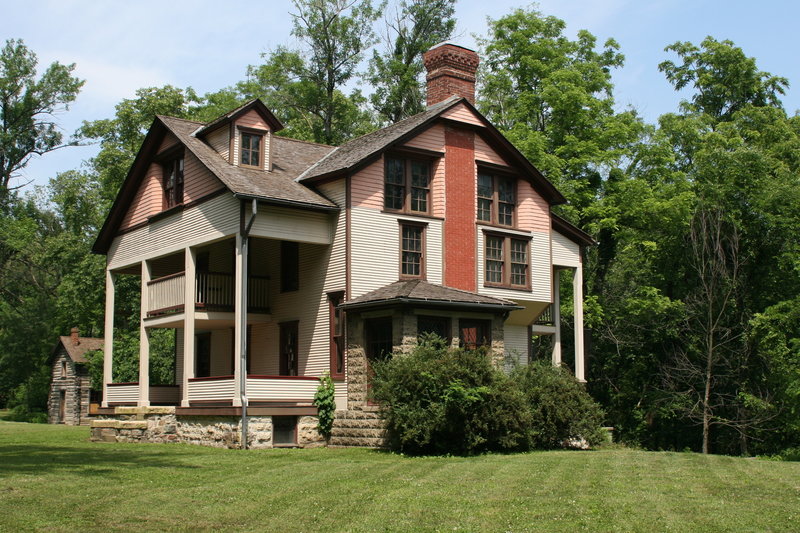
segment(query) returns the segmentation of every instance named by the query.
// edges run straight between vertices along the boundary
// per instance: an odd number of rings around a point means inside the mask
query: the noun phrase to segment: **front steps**
[[[388,445],[385,421],[374,411],[348,410],[340,410],[335,413],[330,441],[330,446],[343,447],[361,447],[384,448]]]

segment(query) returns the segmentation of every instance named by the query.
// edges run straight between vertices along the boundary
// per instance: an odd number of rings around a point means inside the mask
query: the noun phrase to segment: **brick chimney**
[[[79,328],[75,327],[74,326],[71,330],[70,335],[72,344],[76,346],[80,344],[79,335]]]
[[[454,95],[466,98],[470,103],[474,104],[476,72],[479,62],[479,56],[475,51],[449,43],[444,43],[435,46],[423,54],[423,60],[427,73],[427,106],[433,105]]]

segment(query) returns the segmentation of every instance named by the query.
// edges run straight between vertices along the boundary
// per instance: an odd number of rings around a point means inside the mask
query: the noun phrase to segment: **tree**
[[[384,123],[394,123],[424,110],[424,90],[422,54],[435,44],[449,39],[452,35],[456,22],[454,18],[455,4],[456,0],[400,0],[399,9],[391,20],[387,18],[385,39],[386,49],[382,55],[374,50],[367,78],[375,89],[369,99]]]
[[[85,81],[71,75],[76,65],[63,65],[57,62],[52,63],[37,80],[37,58],[35,53],[28,49],[21,40],[7,40],[0,54],[0,199],[6,199],[10,183],[35,155],[41,155],[76,143],[72,142],[63,143],[63,137],[55,121],[55,116],[59,111],[68,109],[70,103],[74,101]]]

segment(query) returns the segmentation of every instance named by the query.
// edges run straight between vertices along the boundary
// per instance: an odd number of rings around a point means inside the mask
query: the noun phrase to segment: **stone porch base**
[[[176,442],[223,448],[241,448],[241,418],[236,416],[190,416],[176,415],[176,407],[115,407],[113,415],[107,414],[91,422],[91,440],[97,442],[141,442],[164,443]],[[272,448],[272,415],[248,416],[248,448]],[[318,421],[316,416],[297,416],[297,446],[305,448],[325,445],[325,441],[316,429]]]

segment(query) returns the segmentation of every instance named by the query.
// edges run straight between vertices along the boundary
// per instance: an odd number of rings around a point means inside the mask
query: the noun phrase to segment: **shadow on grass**
[[[148,453],[146,449],[137,447],[130,450],[118,447],[110,447],[82,448],[52,445],[0,445],[0,479],[19,474],[28,474],[41,475],[73,472],[88,476],[105,476],[131,467],[196,469],[201,466],[184,463],[183,458],[192,454],[174,450],[169,455]]]

